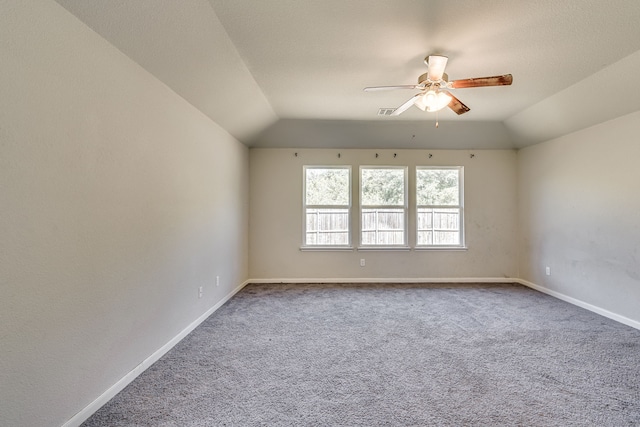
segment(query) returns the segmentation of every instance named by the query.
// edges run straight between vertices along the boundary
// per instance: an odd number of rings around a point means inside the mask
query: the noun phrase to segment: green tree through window
[[[364,169],[363,167],[361,180],[362,184],[362,199],[361,204],[366,205],[404,205],[405,187],[405,174],[404,169],[386,169],[378,168]]]
[[[350,174],[348,169],[341,168],[341,169],[308,168],[306,171],[306,205],[347,205],[349,202],[349,180]]]

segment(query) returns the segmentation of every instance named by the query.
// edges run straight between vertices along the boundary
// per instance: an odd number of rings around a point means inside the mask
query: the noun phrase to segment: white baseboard
[[[626,325],[640,330],[640,322],[617,314],[585,302],[519,278],[491,277],[482,277],[478,278],[288,278],[250,279],[241,284],[216,304],[195,320],[167,343],[157,350],[108,389],[101,395],[65,423],[62,427],[78,427],[87,419],[172,348],[212,314],[248,284],[253,283],[259,284],[272,283],[518,283],[572,304],[591,311]]]
[[[92,402],[66,422],[62,427],[78,427],[100,408],[110,400],[137,377],[165,354],[199,325],[249,283],[251,281],[246,281],[233,290],[217,303],[185,328],[169,341],[139,364]]]
[[[626,325],[640,330],[640,322],[612,312],[561,293],[522,279],[517,279],[516,282],[533,289],[549,295],[582,308],[586,309],[613,320]]]
[[[515,278],[495,277],[481,277],[479,278],[281,278],[259,279],[251,279],[246,282],[251,283],[262,284],[271,283],[362,283],[520,283],[520,279]]]

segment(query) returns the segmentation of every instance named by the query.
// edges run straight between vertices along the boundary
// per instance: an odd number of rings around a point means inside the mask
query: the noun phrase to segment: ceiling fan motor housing
[[[418,77],[418,84],[423,84],[423,83],[427,84],[429,83],[428,76],[428,72],[423,74]],[[448,77],[447,73],[443,73],[442,80],[442,81],[446,82],[448,81]]]

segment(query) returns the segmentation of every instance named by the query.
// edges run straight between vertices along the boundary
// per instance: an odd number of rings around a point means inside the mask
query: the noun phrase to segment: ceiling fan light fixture
[[[434,90],[430,90],[423,96],[425,104],[429,110],[430,109],[434,107],[437,101],[437,95],[435,91]]]
[[[427,108],[427,111],[431,112],[436,111],[438,111],[446,107],[451,102],[452,98],[448,93],[444,92],[438,92],[434,104],[432,104],[430,108]]]
[[[444,92],[438,92],[434,90],[429,90],[423,95],[417,98],[416,97],[415,105],[423,111],[432,112],[438,111],[446,107],[450,102],[452,98],[448,93]]]
[[[434,92],[432,90],[428,91],[428,92],[421,95],[416,98],[414,103],[417,107],[423,111],[426,111],[430,104],[429,103],[430,98],[431,100],[430,93]]]

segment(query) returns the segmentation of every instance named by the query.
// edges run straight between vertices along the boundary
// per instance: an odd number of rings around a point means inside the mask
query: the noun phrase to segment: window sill
[[[356,249],[359,251],[409,251],[412,249],[408,246],[361,246]]]
[[[354,249],[353,247],[349,246],[301,246],[299,251],[317,251],[315,252],[324,251],[353,251]]]
[[[416,251],[466,251],[469,249],[465,246],[418,246],[413,249]]]
[[[408,246],[362,246],[355,248],[351,246],[301,246],[298,250],[305,252],[305,251],[314,252],[323,252],[327,251],[334,252],[348,252],[356,250],[360,252],[373,251],[453,251],[467,251],[468,247],[454,246],[421,246],[412,248]]]

